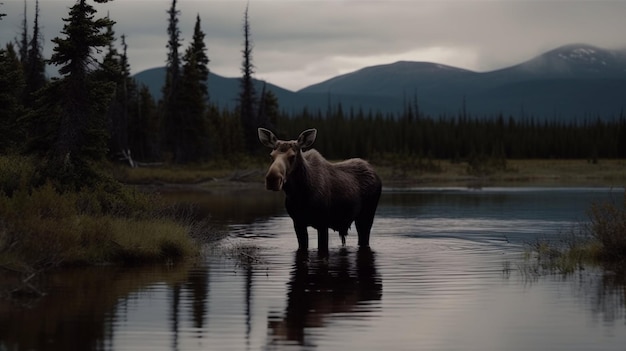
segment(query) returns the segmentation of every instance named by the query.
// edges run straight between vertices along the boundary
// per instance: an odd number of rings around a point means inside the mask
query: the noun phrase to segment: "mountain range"
[[[346,113],[349,109],[398,114],[409,104],[413,107],[417,106],[420,112],[435,117],[444,116],[455,116],[462,111],[476,117],[487,117],[501,114],[505,116],[546,118],[564,120],[600,117],[604,119],[618,118],[626,106],[626,51],[607,50],[584,44],[578,44],[559,47],[527,61],[510,67],[488,72],[477,72],[435,63],[401,61],[389,64],[366,67],[350,73],[337,76],[294,92],[269,83],[255,81],[257,92],[261,91],[263,84],[277,96],[281,110],[291,114],[300,113],[305,107],[310,111],[326,111],[329,105],[334,108],[340,103]],[[234,108],[239,90],[239,78],[228,78],[211,73],[208,82],[210,100],[221,107]],[[165,67],[159,67],[137,73],[134,79],[148,87],[155,98],[160,97],[165,75]]]

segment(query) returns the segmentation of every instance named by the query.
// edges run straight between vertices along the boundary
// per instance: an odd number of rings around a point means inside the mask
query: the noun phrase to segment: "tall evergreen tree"
[[[202,30],[201,25],[201,19],[199,14],[197,14],[192,41],[188,49],[188,53],[186,53],[186,57],[193,57],[195,61],[195,66],[198,73],[198,79],[201,84],[200,89],[207,100],[208,98],[208,89],[207,85],[209,77],[209,70],[208,65],[210,61],[207,52],[207,48],[205,42],[205,34]]]
[[[34,105],[36,97],[35,93],[42,88],[43,88],[47,80],[45,74],[45,61],[43,57],[42,42],[39,25],[39,0],[36,1],[35,14],[33,28],[33,34],[29,41],[26,53],[26,57],[22,59],[24,73],[26,85],[23,93],[23,97],[22,101],[25,106],[30,107]]]
[[[128,148],[128,99],[129,71],[127,60],[123,59],[115,46],[115,35],[112,23],[107,28],[106,34],[112,39],[108,45],[101,67],[95,75],[99,81],[114,83],[114,93],[107,112],[107,126],[110,134],[109,145],[109,151],[113,154],[127,152]]]
[[[168,16],[169,14],[167,31],[168,35],[168,41],[166,46],[168,50],[166,65],[166,80],[163,89],[163,99],[167,102],[175,92],[180,78],[180,56],[178,51],[181,45],[180,32],[178,25],[179,21],[178,17],[181,13],[176,8],[177,0],[172,0],[171,8],[167,12]]]
[[[174,158],[175,162],[182,163],[199,160],[207,154],[209,144],[207,139],[208,135],[207,130],[208,125],[205,116],[207,108],[207,88],[208,70],[207,63],[209,62],[204,41],[205,34],[201,30],[201,21],[198,14],[194,30],[193,39],[184,55],[182,73],[178,103],[180,107],[179,112],[180,118],[176,127]]]
[[[24,11],[22,23],[22,31],[19,42],[17,41],[20,60],[24,66],[27,59],[28,47],[29,40],[28,33],[27,5],[26,0],[24,0]]]
[[[278,127],[277,124],[279,112],[279,106],[278,99],[276,96],[271,90],[267,89],[267,85],[265,82],[262,87],[261,96],[259,103],[259,107],[258,118],[264,128],[276,129]]]
[[[132,152],[133,158],[137,160],[148,161],[155,161],[159,159],[161,155],[161,142],[160,121],[157,106],[147,86],[143,85],[138,90],[137,95],[129,105],[129,120],[128,124],[129,144],[129,148]]]
[[[21,93],[24,88],[24,83],[21,65],[13,44],[9,43],[5,49],[0,49],[0,149],[0,153],[4,153],[14,148],[18,145],[17,141],[21,139],[24,133],[23,126],[17,122],[21,114]]]
[[[162,92],[161,110],[163,114],[165,150],[175,154],[176,145],[181,133],[178,130],[180,122],[179,87],[181,75],[181,71],[180,56],[178,51],[181,45],[180,32],[178,25],[179,20],[178,17],[180,13],[176,8],[177,0],[172,0],[171,8],[167,11],[169,16],[168,21],[168,40],[167,45],[168,51],[166,63],[166,77],[164,86]]]
[[[100,159],[105,156],[107,148],[106,112],[113,90],[113,85],[95,78],[92,72],[100,66],[95,54],[99,48],[108,46],[112,39],[107,29],[113,22],[108,18],[94,19],[96,11],[86,0],[79,0],[70,9],[68,17],[64,19],[65,24],[61,33],[65,37],[56,37],[51,41],[55,44],[54,51],[49,62],[60,67],[61,78],[54,80],[42,94],[41,106],[36,116],[36,121],[38,136],[35,145],[43,153],[51,153],[52,161],[48,170],[55,173],[50,175],[56,177],[67,186],[81,187],[89,178],[85,172],[90,172],[90,161]],[[96,0],[96,2],[107,2],[104,0]]]
[[[241,126],[243,129],[244,143],[246,151],[251,152],[258,149],[257,132],[259,125],[256,113],[256,94],[252,76],[254,72],[254,67],[252,63],[252,44],[248,12],[249,6],[245,8],[243,29],[244,35],[244,44],[242,65],[241,69],[242,75],[240,82],[239,107]]]

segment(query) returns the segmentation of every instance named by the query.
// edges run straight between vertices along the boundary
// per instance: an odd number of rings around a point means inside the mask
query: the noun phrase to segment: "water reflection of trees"
[[[379,305],[364,303],[368,301],[380,301],[382,294],[382,280],[377,271],[375,261],[375,253],[368,248],[361,248],[356,253],[355,257],[345,249],[330,254],[329,258],[320,258],[316,255],[298,251],[295,255],[291,277],[288,283],[287,306],[282,316],[278,318],[270,316],[268,324],[269,330],[269,344],[279,344],[285,341],[296,342],[301,345],[312,345],[312,341],[307,339],[307,329],[323,327],[327,318],[333,314],[345,312],[370,312]]]
[[[125,319],[127,311],[124,307],[133,294],[140,292],[150,286],[165,283],[172,295],[170,300],[171,312],[170,319],[173,338],[173,348],[177,348],[181,297],[182,292],[192,295],[187,297],[192,301],[192,319],[195,327],[202,329],[208,312],[207,299],[209,291],[208,270],[203,268],[191,269],[186,265],[171,267],[150,267],[136,268],[114,267],[94,267],[70,269],[46,275],[42,286],[47,295],[27,307],[20,305],[18,301],[0,300],[0,350],[91,350],[110,349],[116,332],[115,323]]]

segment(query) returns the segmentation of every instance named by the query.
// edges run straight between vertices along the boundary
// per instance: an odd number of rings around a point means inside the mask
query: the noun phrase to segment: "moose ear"
[[[303,148],[307,148],[311,146],[314,142],[316,138],[317,129],[309,129],[304,131],[303,131],[298,138],[297,142],[299,147],[302,149]]]
[[[264,128],[258,128],[258,136],[261,143],[265,146],[274,149],[276,145],[278,139],[277,138],[271,131]]]

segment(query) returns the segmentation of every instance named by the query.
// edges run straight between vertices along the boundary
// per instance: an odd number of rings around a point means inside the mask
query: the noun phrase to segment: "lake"
[[[297,243],[291,222],[282,206],[283,194],[251,189],[232,191],[180,192],[165,194],[172,201],[194,205],[195,216],[207,217],[230,232],[221,245],[229,254],[213,253],[199,263],[132,268],[126,267],[75,268],[40,277],[35,283],[48,294],[39,299],[0,300],[0,350],[439,350],[623,350],[626,343],[626,287],[623,275],[590,267],[569,275],[556,274],[529,274],[524,256],[527,245],[538,240],[562,240],[587,220],[586,211],[593,202],[623,200],[624,188],[495,187],[479,189],[443,187],[444,188],[385,188],[372,230],[371,249],[358,249],[356,231],[351,231],[344,249],[337,234],[331,232],[329,258],[318,257],[316,233],[310,228],[310,252],[296,253]]]

